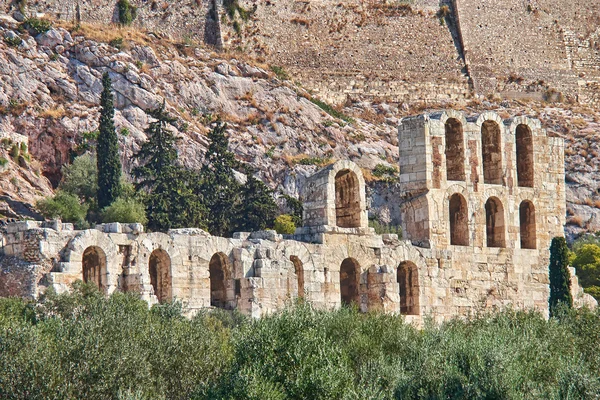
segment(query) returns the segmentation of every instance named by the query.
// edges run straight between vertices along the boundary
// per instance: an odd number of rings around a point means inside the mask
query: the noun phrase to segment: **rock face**
[[[354,102],[327,111],[336,116],[330,115],[311,100],[311,94],[289,81],[279,79],[268,67],[240,55],[226,56],[213,53],[205,48],[178,43],[141,30],[81,24],[76,30],[68,24],[54,23],[54,28],[35,37],[18,29],[19,23],[7,15],[0,17],[0,36],[19,39],[0,42],[0,138],[20,134],[27,138],[33,162],[27,165],[7,155],[10,149],[0,150],[8,162],[1,175],[2,214],[10,218],[26,215],[35,218],[32,206],[38,198],[49,195],[61,176],[60,169],[82,148],[83,134],[97,129],[98,107],[102,72],[108,72],[113,82],[116,109],[115,122],[120,135],[121,158],[126,171],[131,169],[132,155],[144,139],[148,118],[144,111],[166,101],[167,109],[179,120],[173,128],[181,138],[179,150],[181,160],[187,167],[198,168],[202,162],[207,143],[206,134],[209,124],[218,117],[227,122],[231,148],[240,159],[255,166],[269,186],[297,197],[307,177],[321,165],[340,159],[350,159],[366,171],[379,166],[393,169],[398,163],[399,155],[395,130],[402,117],[423,109],[423,105],[403,103]],[[502,114],[537,116],[551,134],[566,138],[565,159],[567,179],[567,232],[571,238],[583,231],[600,229],[600,195],[598,191],[598,150],[595,136],[600,118],[595,110],[582,107],[518,101],[489,102],[475,99],[460,103],[468,116],[491,108]],[[398,184],[392,177],[373,182],[374,177],[369,172],[367,191],[371,217],[388,213],[391,224],[400,225],[400,210],[393,200],[399,196]]]

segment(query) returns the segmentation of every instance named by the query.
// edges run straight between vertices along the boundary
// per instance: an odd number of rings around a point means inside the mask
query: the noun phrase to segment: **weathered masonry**
[[[96,284],[106,295],[116,291],[135,292],[151,304],[178,299],[192,312],[205,307],[236,309],[256,317],[275,311],[299,296],[321,308],[336,308],[346,304],[357,304],[361,309],[401,313],[418,323],[425,314],[440,320],[485,309],[506,307],[535,308],[547,314],[548,284],[548,250],[551,238],[562,234],[565,212],[563,140],[547,136],[537,120],[521,117],[505,120],[490,111],[470,120],[459,112],[448,111],[404,119],[399,127],[401,199],[405,237],[402,241],[395,235],[378,235],[368,226],[365,185],[361,170],[350,161],[338,161],[310,177],[303,195],[305,225],[287,238],[270,231],[236,234],[231,239],[212,236],[199,229],[180,229],[162,233],[144,233],[141,224],[106,224],[78,232],[68,223],[27,221],[9,224],[2,228],[0,294],[34,297],[49,287],[65,292],[78,279]],[[595,300],[582,292],[574,275],[572,283],[576,304],[595,304]]]

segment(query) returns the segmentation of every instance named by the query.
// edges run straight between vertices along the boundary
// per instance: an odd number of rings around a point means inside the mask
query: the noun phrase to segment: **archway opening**
[[[445,124],[445,133],[446,145],[445,152],[446,160],[447,180],[460,181],[464,181],[465,179],[464,160],[465,162],[464,149],[463,130],[461,122],[454,118],[449,118]]]
[[[534,206],[532,202],[526,200],[522,202],[519,207],[520,231],[521,248],[526,249],[536,249],[536,232],[535,211]]]
[[[172,300],[172,286],[171,263],[170,257],[166,251],[162,249],[155,249],[151,254],[149,260],[149,269],[150,281],[154,291],[154,293],[160,304]]]
[[[213,255],[209,263],[210,286],[211,306],[219,308],[228,308],[227,293],[228,288],[227,283],[231,278],[231,271],[228,257],[224,253],[220,252]]]
[[[451,245],[469,246],[469,237],[468,216],[467,203],[464,197],[458,193],[456,193],[451,196],[449,204],[450,228]]]
[[[297,278],[298,296],[300,298],[305,298],[304,285],[304,273],[303,264],[301,260],[296,256],[292,255],[290,258],[294,266],[296,277]]]
[[[407,261],[400,263],[397,269],[397,281],[399,285],[400,305],[400,313],[404,315],[419,315],[419,294],[418,271],[417,267],[414,263]]]
[[[531,130],[526,124],[519,124],[516,129],[516,146],[517,168],[517,174],[518,186],[527,187],[533,187],[534,181],[534,167],[533,144],[533,138]]]
[[[498,198],[494,197],[490,197],[486,203],[485,207],[486,213],[486,225],[487,247],[505,247],[505,232],[504,213],[502,204]]]
[[[500,126],[494,121],[488,120],[483,123],[481,130],[482,160],[485,184],[502,184],[502,163],[501,140],[501,133]]]
[[[361,214],[360,199],[360,187],[357,175],[352,171],[347,169],[338,172],[335,178],[335,196],[336,218],[336,225],[339,227],[349,228],[360,227],[360,218]]]
[[[360,265],[354,258],[347,258],[342,263],[340,269],[340,288],[342,305],[346,305],[355,304],[360,305],[359,287],[360,271]]]
[[[102,292],[106,293],[107,287],[107,260],[105,252],[99,247],[95,246],[86,247],[82,257],[83,281],[86,283],[92,283],[98,287]]]

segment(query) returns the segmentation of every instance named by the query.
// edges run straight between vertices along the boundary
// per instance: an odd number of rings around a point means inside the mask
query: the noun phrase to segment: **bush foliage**
[[[0,398],[28,399],[123,398],[150,399],[532,399],[596,398],[600,393],[600,315],[598,311],[561,309],[559,318],[546,321],[539,313],[508,311],[416,329],[404,322],[402,317],[376,313],[360,314],[355,308],[320,312],[301,302],[259,320],[251,320],[236,313],[203,311],[191,319],[183,318],[180,303],[157,305],[149,309],[146,303],[133,295],[118,293],[106,298],[90,285],[76,284],[72,294],[48,294],[36,304],[14,299],[0,299],[0,366]]]

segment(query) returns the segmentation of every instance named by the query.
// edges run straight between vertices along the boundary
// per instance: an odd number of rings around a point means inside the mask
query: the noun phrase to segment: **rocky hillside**
[[[291,82],[284,70],[263,65],[240,54],[216,53],[191,41],[175,42],[156,33],[106,26],[53,22],[50,31],[38,33],[35,26],[28,28],[4,14],[0,19],[0,100],[0,139],[25,135],[29,138],[29,149],[16,157],[10,154],[12,147],[8,142],[0,150],[0,156],[7,162],[0,166],[0,198],[5,200],[0,211],[3,216],[27,215],[36,199],[48,195],[61,178],[60,170],[84,144],[86,135],[97,128],[101,73],[108,71],[113,82],[116,110],[115,122],[120,135],[122,160],[126,170],[131,170],[131,156],[145,138],[143,131],[147,123],[145,110],[166,102],[167,109],[178,118],[177,129],[182,140],[179,149],[182,162],[193,169],[201,164],[206,146],[207,125],[218,118],[228,122],[231,148],[240,159],[257,167],[266,181],[280,192],[297,195],[307,175],[334,159],[351,159],[363,167],[373,189],[371,197],[374,214],[382,211],[381,206],[394,195],[395,184],[372,174],[372,170],[384,171],[395,166],[398,155],[396,127],[401,117],[426,110],[425,104],[408,103],[392,104],[369,102],[352,102],[332,107],[313,98],[310,93]],[[473,113],[493,108],[507,115],[524,113],[540,118],[549,130],[567,138],[568,206],[572,216],[568,230],[600,229],[600,195],[597,191],[597,144],[594,137],[600,123],[600,116],[593,110],[576,106],[475,98],[466,103],[427,104],[431,108],[453,106]],[[398,213],[391,207],[392,222],[398,223]]]

